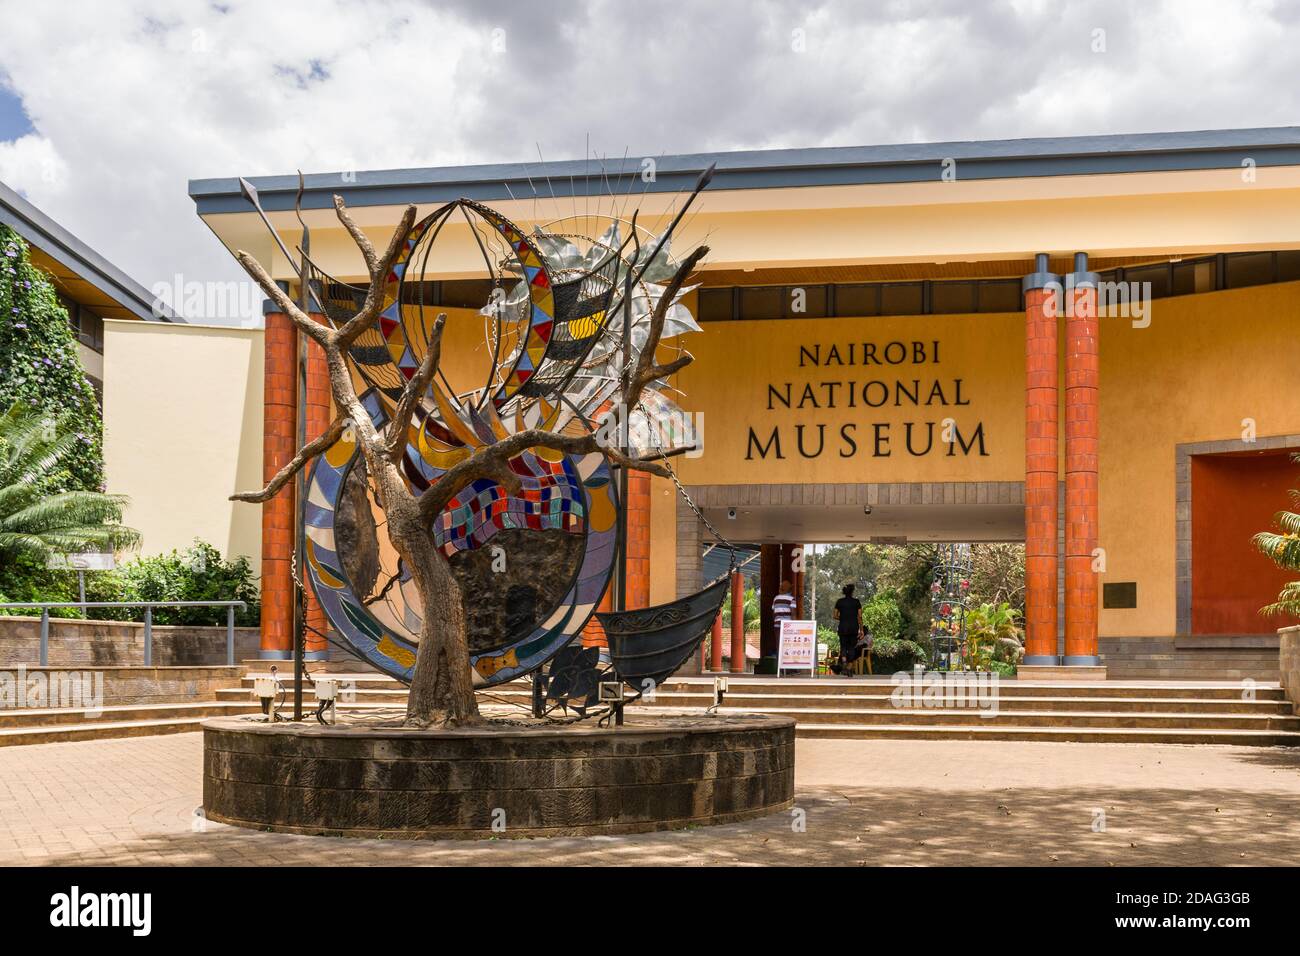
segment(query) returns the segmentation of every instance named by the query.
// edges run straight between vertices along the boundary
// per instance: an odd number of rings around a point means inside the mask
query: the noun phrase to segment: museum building
[[[1300,128],[1286,128],[638,157],[308,175],[301,201],[316,266],[343,281],[363,281],[361,257],[334,215],[333,195],[341,195],[376,246],[385,246],[407,203],[424,213],[461,196],[487,204],[528,232],[535,226],[637,214],[651,235],[671,219],[703,169],[715,164],[714,178],[674,237],[674,250],[710,247],[686,301],[702,329],[679,338],[696,359],[672,381],[702,440],[700,451],[673,460],[683,487],[708,521],[733,541],[758,545],[765,588],[794,573],[794,549],[812,542],[1024,542],[1026,549],[1026,664],[1082,667],[1122,660],[1128,648],[1164,641],[1181,647],[1258,648],[1284,621],[1259,616],[1287,578],[1250,543],[1300,484],[1300,407],[1290,375],[1300,356]],[[701,588],[712,539],[705,524],[668,480],[634,473],[629,480],[625,585],[629,608],[666,602]],[[452,379],[470,381],[484,357],[481,306],[489,290],[472,224],[448,221],[429,265],[428,300],[449,315],[442,365]],[[267,306],[261,435],[246,429],[242,441],[261,441],[262,472],[268,480],[296,451],[298,350],[291,321]],[[290,655],[294,501],[283,493],[262,508],[263,657]],[[190,183],[198,214],[227,248],[248,250],[296,295],[297,275],[231,177]],[[298,242],[297,175],[251,179],[272,224],[290,249]],[[306,430],[314,437],[332,419],[323,361],[313,347],[306,364]],[[323,657],[326,643],[309,635],[308,651]]]

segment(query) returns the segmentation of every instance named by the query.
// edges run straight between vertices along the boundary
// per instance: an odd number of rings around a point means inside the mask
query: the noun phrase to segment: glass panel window
[[[843,317],[872,316],[879,314],[879,287],[874,285],[845,285],[835,286],[835,315]]]
[[[781,318],[785,310],[785,290],[781,287],[753,287],[741,289],[740,318],[746,320],[777,319]]]
[[[1227,255],[1226,260],[1226,271],[1225,284],[1228,289],[1267,283],[1274,281],[1274,265],[1272,253],[1263,252]]]
[[[1277,281],[1282,282],[1300,280],[1300,251],[1291,250],[1287,251],[1280,251],[1276,254],[1277,258]]]
[[[698,293],[698,320],[703,321],[724,321],[732,319],[733,287],[723,288],[701,288]]]
[[[1170,270],[1167,264],[1156,265],[1124,269],[1124,282],[1131,284],[1139,284],[1142,288],[1133,290],[1131,294],[1152,298],[1167,297],[1170,293]],[[1149,282],[1149,293],[1145,286]]]
[[[437,304],[453,308],[462,308],[481,309],[489,303],[494,284],[491,280],[446,280],[441,283],[441,301]],[[506,281],[502,285],[508,289],[514,282]]]
[[[978,287],[978,312],[1018,312],[1022,310],[1021,283],[1018,279],[1007,281],[988,281],[980,283]]]
[[[911,283],[886,284],[881,287],[881,298],[880,315],[917,315],[923,313],[923,283]]]
[[[934,282],[931,287],[931,311],[936,314],[970,313],[975,311],[975,284],[971,282]]]

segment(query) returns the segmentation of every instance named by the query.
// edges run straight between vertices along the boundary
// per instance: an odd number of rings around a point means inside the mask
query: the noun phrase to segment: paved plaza
[[[1300,858],[1300,749],[1157,745],[916,741],[800,740],[797,745],[797,806],[804,814],[784,813],[749,823],[639,836],[469,842],[350,840],[261,833],[206,822],[195,814],[201,802],[202,735],[183,735],[0,748],[0,864],[227,865],[327,864],[542,865],[562,864],[735,865],[761,864],[866,865],[1294,865]]]

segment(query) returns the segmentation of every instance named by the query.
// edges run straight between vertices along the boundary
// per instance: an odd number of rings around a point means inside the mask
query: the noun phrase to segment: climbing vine
[[[0,410],[18,402],[67,415],[82,445],[80,453],[69,457],[63,474],[56,476],[56,490],[101,490],[103,483],[102,423],[95,395],[78,358],[77,343],[69,325],[68,316],[47,276],[30,261],[27,243],[7,226],[0,226]]]

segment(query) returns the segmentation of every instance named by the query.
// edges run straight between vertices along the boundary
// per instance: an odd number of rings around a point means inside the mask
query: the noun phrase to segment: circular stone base
[[[794,720],[778,716],[730,715],[630,715],[624,727],[601,729],[588,724],[533,728],[498,725],[473,729],[423,730],[365,724],[333,726],[285,723],[267,724],[233,717],[204,721],[204,810],[209,820],[253,828],[302,834],[419,839],[608,835],[727,823],[764,815],[793,805]]]

